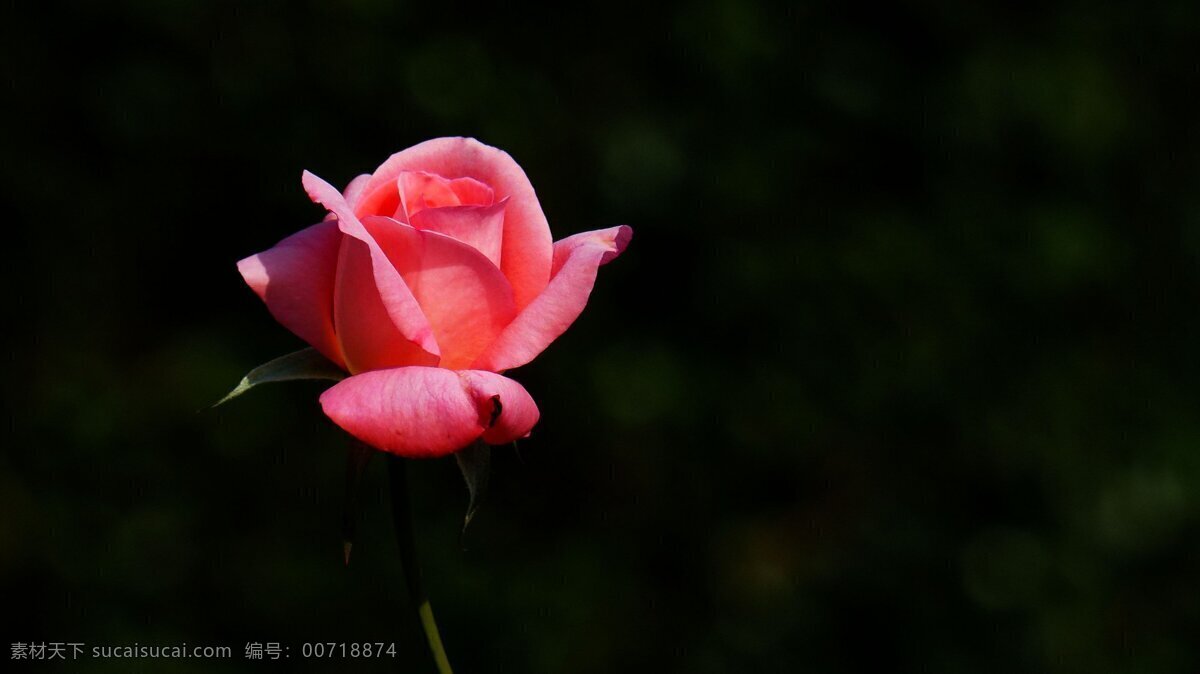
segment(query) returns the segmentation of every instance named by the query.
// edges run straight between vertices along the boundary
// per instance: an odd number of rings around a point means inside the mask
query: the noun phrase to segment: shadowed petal
[[[273,317],[340,367],[347,367],[333,325],[333,303],[336,267],[342,235],[334,222],[321,222],[284,239],[270,249],[239,261],[237,266],[245,281],[266,304]]]
[[[554,247],[554,275],[544,292],[522,311],[472,366],[476,369],[500,371],[520,366],[532,360],[571,325],[583,310],[594,284],[599,266],[609,262],[622,252],[632,237],[632,228],[622,225],[617,227],[578,234],[557,242]]]
[[[462,372],[430,367],[404,367],[363,373],[344,380],[323,393],[320,399],[323,410],[337,425],[373,447],[409,458],[432,458],[456,452],[482,436],[487,441],[505,442],[528,434],[538,417],[535,404],[520,384],[495,373],[466,371]]]

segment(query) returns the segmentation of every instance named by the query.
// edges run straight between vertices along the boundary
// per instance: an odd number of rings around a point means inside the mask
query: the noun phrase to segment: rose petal
[[[307,228],[282,240],[272,248],[239,261],[238,268],[245,281],[266,304],[271,314],[283,325],[341,367],[347,367],[335,332],[332,317],[335,277],[339,248],[342,235],[334,222],[323,222]]]
[[[361,174],[350,181],[343,193],[345,199],[348,205],[353,209],[360,198],[371,177],[370,174]]]
[[[396,213],[396,219],[411,223],[411,217],[424,209],[452,206],[491,206],[494,201],[494,192],[490,187],[469,177],[450,179],[422,171],[406,171],[399,174],[397,184],[402,206]]]
[[[599,266],[611,261],[624,250],[632,236],[632,228],[622,225],[617,227],[578,234],[557,242],[554,247],[554,275],[544,292],[519,314],[515,319],[472,365],[474,369],[501,371],[528,363],[566,330],[581,313],[593,288]]]
[[[337,226],[346,236],[340,253],[334,299],[335,329],[341,341],[346,362],[351,372],[416,363],[435,364],[440,355],[431,327],[412,293],[375,240],[351,210],[341,193],[321,179],[306,171],[303,178],[304,185],[312,201],[323,205],[337,216]]]
[[[418,230],[438,232],[462,242],[476,249],[486,257],[499,269],[501,257],[504,217],[507,199],[489,206],[462,206],[431,208],[420,210],[410,218],[409,223]]]
[[[476,249],[460,241],[434,231],[423,231],[389,218],[370,216],[363,219],[363,223],[381,247],[423,309],[435,336],[440,350],[442,367],[456,369],[467,367],[503,330],[517,315],[512,292],[507,280],[495,265]]]
[[[471,391],[475,400],[486,399],[492,400],[497,404],[490,410],[489,427],[481,437],[487,443],[496,445],[509,443],[521,438],[527,437],[539,418],[540,413],[534,401],[521,384],[509,378],[490,372],[471,370],[466,370],[458,372]]]
[[[440,357],[436,352],[432,353],[415,341],[408,339],[398,330],[389,307],[401,304],[407,300],[388,294],[388,290],[394,290],[404,282],[391,263],[379,252],[382,262],[374,256],[367,244],[356,238],[344,236],[342,244],[335,289],[333,319],[349,371],[355,373],[363,371],[412,365],[436,365]],[[383,275],[396,277],[394,282],[382,287],[378,280],[381,275],[379,266],[386,267]],[[411,292],[405,286],[404,291],[411,298]]]
[[[492,187],[496,201],[509,196],[510,201],[505,214],[501,263],[501,269],[512,285],[518,309],[522,309],[541,293],[549,281],[553,252],[553,244],[548,225],[533,188],[523,170],[507,153],[471,138],[454,137],[429,140],[393,155],[377,169],[366,189],[372,193],[387,184],[394,183],[403,171],[423,171],[451,179],[465,177],[472,178]]]
[[[362,373],[343,380],[323,393],[320,399],[323,410],[339,426],[364,442],[381,450],[411,458],[433,458],[456,452],[482,436],[486,442],[503,443],[527,435],[538,419],[536,404],[520,384],[495,373],[451,370],[427,367],[404,367]]]
[[[370,179],[367,185],[363,187],[362,192],[357,202],[354,206],[354,212],[360,218],[372,215],[393,215],[398,213],[403,214],[404,209],[399,188],[396,184],[389,184],[375,185]]]

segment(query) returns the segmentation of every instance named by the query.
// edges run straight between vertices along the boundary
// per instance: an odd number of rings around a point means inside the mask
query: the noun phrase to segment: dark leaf
[[[310,347],[274,359],[252,370],[241,380],[237,386],[212,407],[218,406],[244,393],[259,384],[295,380],[326,380],[339,381],[347,376],[345,372],[315,349]]]

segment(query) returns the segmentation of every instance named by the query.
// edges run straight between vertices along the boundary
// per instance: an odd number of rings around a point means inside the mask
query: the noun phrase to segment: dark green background
[[[502,2],[483,10],[434,3],[140,2],[8,4],[3,11],[3,144],[6,449],[0,462],[0,591],[5,652],[12,641],[234,645],[231,662],[77,662],[71,671],[262,671],[276,668],[240,658],[246,641],[283,641],[295,657],[302,641],[398,640],[402,671],[432,670],[407,604],[387,512],[383,461],[371,464],[354,563],[342,568],[340,533],[345,441],[317,407],[318,383],[265,387],[213,412],[205,409],[251,367],[300,345],[242,284],[233,263],[322,217],[299,186],[303,168],[339,184],[428,137],[468,134],[509,151],[531,176],[556,237],[628,222],[636,234],[624,256],[603,269],[586,313],[544,356],[512,373],[537,398],[543,418],[520,454],[498,449],[490,499],[460,546],[466,494],[452,459],[413,465],[421,556],[450,657],[462,672],[1192,672],[1200,670],[1200,362],[1196,354],[1200,281],[1200,13],[1190,0],[1153,4],[916,2],[882,8],[851,3],[596,3],[526,14]],[[394,669],[396,663],[320,663],[313,670]]]

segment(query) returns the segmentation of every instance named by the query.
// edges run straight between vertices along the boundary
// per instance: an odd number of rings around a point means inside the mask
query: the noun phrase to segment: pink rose
[[[500,445],[528,435],[540,415],[534,401],[520,384],[497,373],[528,363],[568,328],[583,310],[600,266],[619,255],[633,234],[628,225],[578,234],[553,243],[544,213],[524,172],[507,153],[468,138],[443,138],[427,141],[389,157],[373,174],[356,177],[342,193],[311,173],[303,174],[303,185],[312,200],[330,210],[325,220],[285,239],[272,248],[238,262],[239,271],[278,321],[352,375],[326,391],[319,399],[326,414],[346,431],[376,448],[407,457],[434,457],[456,452],[477,439]]]

